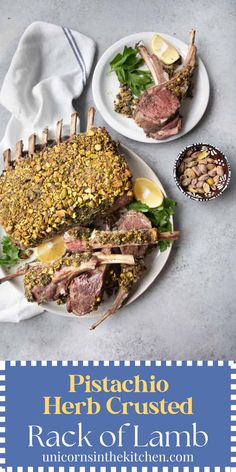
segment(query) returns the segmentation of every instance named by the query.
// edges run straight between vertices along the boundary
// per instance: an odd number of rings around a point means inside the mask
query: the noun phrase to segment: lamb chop
[[[119,289],[116,297],[112,305],[89,329],[93,330],[109,317],[115,314],[121,307],[128,297],[131,289],[135,283],[139,280],[145,270],[144,257],[148,248],[147,244],[141,247],[133,245],[121,247],[121,251],[126,253],[127,251],[135,257],[135,265],[131,266],[121,266],[121,272],[119,276],[118,283]],[[150,221],[143,213],[130,210],[123,215],[117,224],[118,229],[124,230],[124,228],[136,230],[143,229],[150,229],[151,225]]]
[[[28,152],[22,153],[22,142],[17,143],[15,160],[11,160],[11,149],[4,151],[4,171],[0,178],[0,223],[11,238],[13,242],[24,248],[33,247],[43,240],[52,238],[56,234],[60,233],[76,224],[87,225],[94,221],[96,217],[108,214],[128,204],[132,197],[131,172],[123,157],[119,152],[118,144],[112,140],[105,128],[93,128],[93,120],[94,110],[90,107],[87,133],[76,134],[76,127],[77,117],[76,113],[72,113],[70,138],[62,142],[62,119],[57,123],[56,134],[56,142],[48,142],[48,130],[44,129],[41,147],[36,145],[36,136],[32,135],[29,139]]]
[[[144,45],[140,43],[137,46],[153,77],[155,85],[144,92],[135,109],[134,118],[137,124],[144,129],[146,135],[158,140],[161,140],[177,134],[181,130],[182,120],[180,112],[181,101],[185,98],[191,85],[191,79],[195,67],[196,55],[196,47],[194,43],[195,39],[195,30],[191,30],[188,50],[186,58],[180,69],[179,67],[171,80],[166,80],[166,75],[158,58],[154,54],[150,55]]]
[[[130,252],[131,245],[135,247],[136,251],[135,255],[137,256],[137,249],[139,250],[139,254],[142,256],[148,245],[156,244],[160,240],[166,239],[173,240],[178,239],[179,231],[159,233],[157,229],[151,227],[151,222],[148,229],[130,229],[108,230],[108,231],[85,228],[75,228],[67,231],[64,235],[65,248],[70,252],[82,252],[92,250],[108,248],[110,249],[118,247],[124,249],[123,253],[133,254],[133,250]],[[132,214],[139,212],[128,211],[129,215]],[[128,221],[131,227],[132,221]],[[125,221],[123,217],[121,221]]]
[[[85,314],[95,310],[102,300],[103,295],[105,288],[105,284],[108,272],[109,265],[104,263],[104,264],[94,269],[75,278],[71,283],[69,287],[68,295],[66,305],[68,312],[72,312],[79,316],[85,315]],[[109,248],[105,248],[103,254],[107,254],[107,263],[110,255],[110,261],[111,259],[111,251]],[[110,229],[110,226],[107,220],[102,224],[102,228],[104,226],[106,230]],[[84,228],[85,231],[90,230],[85,228]]]
[[[67,303],[68,310],[78,315],[82,315],[95,309],[102,300],[103,280],[105,274],[105,270],[108,264],[128,264],[129,268],[134,263],[134,259],[132,255],[113,254],[105,254],[100,252],[88,253],[66,255],[54,262],[49,264],[45,264],[38,262],[29,263],[19,269],[16,273],[0,279],[0,283],[4,282],[23,275],[24,279],[25,295],[28,301],[33,302],[42,303],[50,301],[56,301],[59,303]],[[88,283],[84,283],[87,279]],[[84,292],[82,289],[84,284]]]

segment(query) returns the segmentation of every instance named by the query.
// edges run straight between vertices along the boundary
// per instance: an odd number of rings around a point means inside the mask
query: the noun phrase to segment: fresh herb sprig
[[[139,201],[134,201],[129,205],[129,209],[131,209],[145,213],[146,213],[148,218],[150,219],[154,226],[156,226],[160,232],[165,232],[172,231],[172,225],[170,219],[170,217],[174,214],[174,210],[177,204],[175,201],[169,198],[164,198],[162,205],[156,208],[151,208],[147,205],[142,203]],[[158,246],[161,252],[165,251],[170,245],[172,241],[166,240],[162,240],[164,241],[159,241]]]
[[[11,240],[8,236],[4,236],[1,241],[0,256],[0,266],[12,266],[16,264],[19,260],[19,248],[13,244]]]
[[[144,64],[144,60],[140,57],[139,52],[136,48],[129,47],[125,46],[123,52],[116,55],[110,63],[110,72],[115,72],[120,83],[123,84],[127,84],[132,91],[134,95],[138,97],[145,90],[150,87],[153,83],[152,77],[149,71],[139,69]]]

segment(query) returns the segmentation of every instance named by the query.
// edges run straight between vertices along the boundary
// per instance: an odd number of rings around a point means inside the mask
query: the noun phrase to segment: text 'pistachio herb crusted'
[[[173,200],[169,198],[164,198],[162,205],[156,208],[151,208],[147,205],[142,203],[139,201],[134,201],[129,205],[129,209],[131,209],[145,213],[151,221],[155,227],[157,227],[160,232],[165,232],[172,231],[172,226],[170,218],[174,213],[174,208],[176,207],[177,203]],[[171,241],[167,240],[163,240],[158,242],[158,246],[161,252],[165,251],[170,245]]]

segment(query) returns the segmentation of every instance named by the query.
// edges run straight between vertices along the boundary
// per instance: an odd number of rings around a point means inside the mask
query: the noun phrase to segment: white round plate
[[[151,284],[160,272],[166,263],[171,250],[171,245],[165,252],[160,253],[156,248],[151,254],[145,258],[145,262],[147,268],[143,276],[140,280],[140,282],[135,285],[126,304],[130,303],[137,299]],[[133,174],[134,178],[141,177],[145,177],[150,179],[157,183],[157,184],[165,195],[167,195],[161,183],[156,175],[148,165],[134,152],[129,149],[125,146],[121,144],[121,150],[124,155]],[[65,305],[59,305],[55,302],[50,302],[42,304],[42,305],[45,310],[59,315],[80,318],[82,318],[67,312]],[[103,313],[112,302],[114,298],[110,298],[106,301],[102,302],[97,311],[92,312],[84,316],[89,317]],[[21,277],[11,281],[11,282],[17,290],[23,294],[24,290],[22,278]],[[0,274],[3,276],[8,273],[0,267]],[[0,227],[0,238],[4,234],[2,229]]]
[[[92,86],[95,105],[108,125],[124,136],[137,141],[148,143],[162,143],[174,140],[186,134],[199,122],[205,111],[209,100],[210,88],[208,75],[205,67],[201,59],[197,57],[198,66],[194,73],[194,79],[193,98],[189,98],[184,100],[181,106],[181,114],[183,118],[182,128],[179,134],[171,137],[165,140],[158,141],[146,136],[142,128],[137,125],[134,120],[124,116],[114,111],[114,101],[118,92],[119,84],[115,72],[109,73],[109,64],[116,54],[122,52],[125,45],[134,47],[136,43],[142,40],[150,52],[151,50],[151,39],[155,32],[141,32],[122,38],[107,49],[100,59],[94,71]],[[188,46],[183,42],[175,37],[162,33],[158,33],[174,46],[179,52],[182,57],[186,57]]]

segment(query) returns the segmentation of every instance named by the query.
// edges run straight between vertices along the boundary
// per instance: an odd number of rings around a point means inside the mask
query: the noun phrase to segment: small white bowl
[[[225,191],[229,184],[231,175],[231,170],[229,162],[226,156],[219,149],[214,146],[210,144],[200,143],[194,143],[184,148],[178,155],[175,161],[173,170],[173,174],[175,182],[180,191],[188,198],[194,200],[204,202],[216,199]],[[222,166],[224,170],[224,175],[220,177],[217,185],[215,185],[216,188],[207,194],[194,194],[184,189],[181,184],[179,179],[178,168],[184,158],[188,150],[192,150],[193,152],[200,151],[209,151],[211,157],[217,160],[218,165]]]

